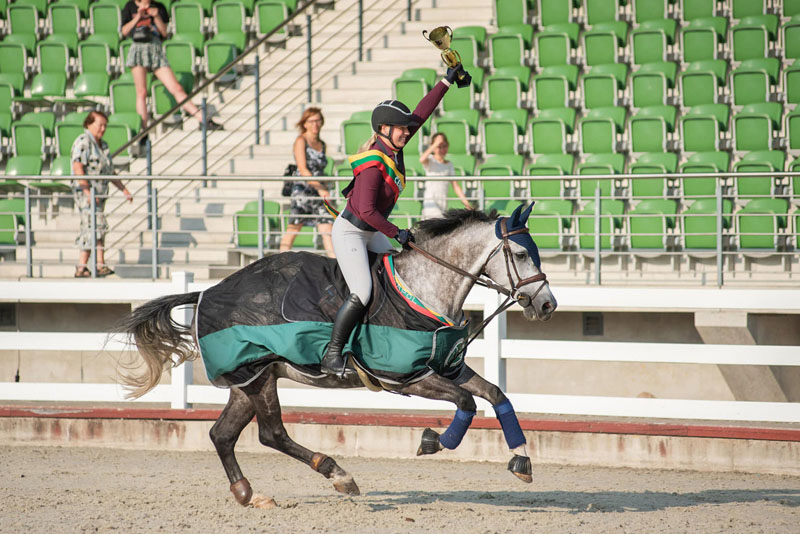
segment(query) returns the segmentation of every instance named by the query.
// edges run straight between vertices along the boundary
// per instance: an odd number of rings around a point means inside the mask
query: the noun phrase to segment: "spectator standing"
[[[331,237],[332,225],[333,221],[323,203],[323,200],[331,198],[326,183],[315,180],[295,181],[291,190],[291,215],[286,231],[281,240],[280,251],[290,250],[297,235],[304,226],[315,226],[322,237],[324,247],[329,257],[335,257]],[[309,107],[304,112],[296,125],[300,132],[293,145],[293,153],[297,168],[297,176],[308,177],[323,176],[327,163],[326,146],[319,136],[325,120],[320,109],[316,107]]]
[[[80,176],[109,175],[114,174],[108,144],[102,139],[106,129],[107,119],[105,114],[99,111],[90,111],[83,123],[85,131],[75,139],[71,151],[72,170],[75,177],[72,181],[75,202],[80,212],[80,232],[76,242],[80,251],[75,274],[75,278],[84,278],[92,276],[88,266],[92,242],[91,223],[92,209],[95,209],[96,260],[98,276],[105,276],[115,273],[105,264],[104,249],[104,238],[109,228],[103,212],[106,199],[109,191],[108,180],[83,178]],[[132,203],[133,197],[120,179],[110,180],[125,196],[128,201]],[[91,205],[91,187],[95,190],[95,206]]]
[[[420,161],[425,168],[427,176],[455,176],[454,164],[446,159],[449,147],[448,139],[444,133],[435,133],[432,138],[430,146],[420,155]],[[442,217],[448,206],[448,181],[425,181],[422,214],[423,219]],[[457,180],[449,181],[454,191],[466,208],[473,209]]]
[[[157,79],[161,81],[177,102],[181,102],[187,98],[187,94],[178,81],[170,66],[163,49],[162,40],[166,38],[169,15],[165,6],[159,2],[148,0],[129,0],[121,12],[122,34],[123,38],[129,37],[133,40],[126,62],[126,67],[131,69],[136,90],[136,109],[142,120],[142,128],[146,128],[149,120],[147,105],[147,72],[151,70]],[[201,111],[193,102],[187,101],[183,106],[184,111],[202,121]],[[222,130],[223,126],[211,120],[207,120],[207,130]]]

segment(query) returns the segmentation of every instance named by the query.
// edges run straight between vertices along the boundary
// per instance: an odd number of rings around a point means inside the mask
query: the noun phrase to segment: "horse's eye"
[[[527,255],[526,252],[516,252],[515,255],[516,259],[521,260],[522,260],[526,259]]]

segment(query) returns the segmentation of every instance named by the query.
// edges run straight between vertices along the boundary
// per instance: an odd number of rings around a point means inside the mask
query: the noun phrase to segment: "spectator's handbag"
[[[134,42],[143,43],[148,43],[153,41],[154,33],[149,25],[143,25],[135,27],[132,33],[131,37]]]
[[[283,182],[283,187],[281,192],[282,196],[287,197],[291,196],[291,192],[294,181],[288,180]],[[295,164],[291,163],[287,165],[283,176],[296,176],[297,168]]]

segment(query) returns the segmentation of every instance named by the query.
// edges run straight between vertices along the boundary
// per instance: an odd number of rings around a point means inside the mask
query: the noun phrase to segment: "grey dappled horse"
[[[465,299],[475,283],[481,283],[508,295],[507,305],[517,301],[528,320],[549,320],[557,305],[540,267],[538,251],[528,232],[527,221],[532,205],[523,211],[521,205],[509,218],[470,210],[452,210],[440,219],[425,220],[417,224],[415,249],[403,251],[394,257],[396,270],[408,287],[420,300],[449,317],[461,317]],[[336,491],[357,496],[359,490],[353,478],[330,457],[303,447],[291,439],[283,426],[276,379],[286,378],[302,384],[326,388],[363,388],[362,380],[356,374],[310,376],[287,361],[271,360],[264,370],[246,385],[231,388],[228,403],[210,431],[210,436],[225,469],[236,501],[243,505],[250,505],[253,493],[235,457],[234,447],[244,427],[256,416],[260,442],[299,460],[332,481]],[[482,397],[494,407],[513,456],[507,468],[524,481],[531,482],[531,466],[520,425],[508,400],[501,390],[464,365],[459,375],[452,380],[433,373],[418,381],[400,385],[382,384],[387,391],[452,402],[458,409],[449,428],[441,435],[430,429],[424,430],[418,454],[433,454],[444,448],[454,449],[464,436],[476,411],[474,396]],[[197,358],[196,340],[191,338],[192,328],[178,325],[170,319],[170,310],[177,306],[197,303],[201,295],[196,292],[157,298],[136,309],[119,328],[133,338],[147,367],[143,375],[122,377],[134,396],[141,396],[157,384],[166,368]],[[249,266],[236,274],[245,275]],[[269,256],[251,265],[267,261]]]

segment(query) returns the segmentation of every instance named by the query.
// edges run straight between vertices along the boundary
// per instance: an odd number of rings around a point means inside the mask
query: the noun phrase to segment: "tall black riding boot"
[[[333,327],[331,339],[321,363],[321,369],[324,374],[344,374],[345,361],[342,352],[344,345],[349,339],[350,335],[355,327],[361,320],[366,312],[366,308],[361,302],[359,298],[356,294],[351,293],[345,300],[343,304],[338,311]]]

